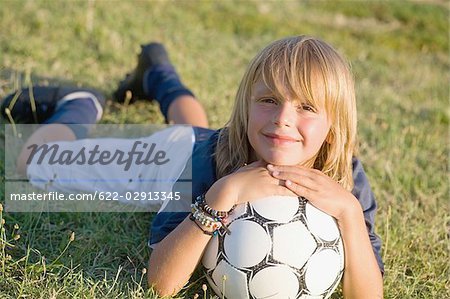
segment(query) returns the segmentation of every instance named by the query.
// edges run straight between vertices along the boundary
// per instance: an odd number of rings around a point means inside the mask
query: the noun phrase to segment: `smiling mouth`
[[[293,138],[289,136],[273,134],[269,133],[263,133],[262,135],[270,142],[275,144],[279,144],[279,145],[296,143],[300,141],[299,139]]]

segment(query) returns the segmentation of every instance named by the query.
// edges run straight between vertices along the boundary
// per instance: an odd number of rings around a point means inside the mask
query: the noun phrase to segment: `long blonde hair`
[[[247,136],[249,103],[253,85],[261,79],[272,92],[282,95],[287,92],[310,103],[316,107],[324,107],[331,125],[328,135],[317,154],[310,163],[316,169],[321,171],[341,184],[346,190],[351,190],[353,186],[352,171],[352,158],[356,148],[356,141],[357,121],[354,84],[349,65],[330,45],[318,39],[304,36],[296,36],[276,41],[264,48],[250,63],[244,75],[237,92],[232,114],[224,129],[220,133],[217,146],[215,152],[217,177],[220,178],[235,171],[249,161],[252,149]]]

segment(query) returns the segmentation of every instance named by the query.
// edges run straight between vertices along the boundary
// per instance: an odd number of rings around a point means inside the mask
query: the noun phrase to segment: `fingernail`
[[[289,186],[293,183],[289,180],[286,180],[286,184],[285,182],[286,186]]]
[[[279,171],[274,171],[272,172],[273,176],[278,176],[279,175]]]
[[[268,163],[267,167],[270,171],[271,170],[275,167],[273,165],[269,164]]]

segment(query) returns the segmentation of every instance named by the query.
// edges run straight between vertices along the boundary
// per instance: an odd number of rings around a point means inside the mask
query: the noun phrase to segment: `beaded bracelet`
[[[192,208],[191,213],[193,218],[199,222],[202,225],[206,227],[211,229],[216,232],[222,229],[228,234],[232,234],[228,228],[223,221],[224,220],[207,214],[205,212],[198,208],[198,206],[194,204],[191,205]]]
[[[200,224],[198,223],[197,222],[192,213],[189,215],[189,219],[194,222],[199,229],[205,234],[211,236],[216,235],[217,233],[217,231],[211,232],[206,230],[202,228]]]
[[[198,221],[201,225],[214,231],[219,230],[222,226],[222,224],[219,219],[216,219],[208,215],[199,209],[195,205],[191,205],[192,208],[191,213],[193,218]]]
[[[228,217],[233,211],[235,207],[235,206],[232,207],[230,211],[218,211],[210,207],[206,204],[205,198],[205,194],[202,194],[196,198],[195,205],[200,209],[206,213],[216,218],[224,219]]]

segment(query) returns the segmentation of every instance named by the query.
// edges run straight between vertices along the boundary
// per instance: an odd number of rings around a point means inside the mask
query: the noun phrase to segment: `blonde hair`
[[[220,133],[217,146],[215,152],[217,177],[220,178],[235,171],[249,161],[252,149],[247,136],[249,103],[252,93],[252,87],[258,80],[262,80],[273,93],[280,96],[286,96],[286,92],[309,103],[315,107],[324,107],[331,125],[328,135],[317,154],[308,162],[316,168],[335,180],[348,190],[352,189],[353,185],[352,172],[352,158],[356,148],[356,133],[357,123],[354,84],[349,65],[330,45],[318,39],[304,36],[296,36],[276,41],[264,48],[251,62],[244,75],[237,92],[232,114],[224,129]]]

